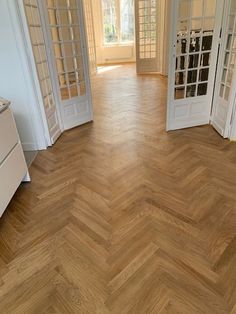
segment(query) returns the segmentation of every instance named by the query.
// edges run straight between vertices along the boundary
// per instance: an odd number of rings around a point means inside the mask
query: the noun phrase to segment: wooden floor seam
[[[128,64],[99,73],[92,81],[94,108],[94,121],[64,133],[52,148],[39,152],[30,169],[32,183],[21,185],[0,221],[0,313],[91,313],[108,314],[175,313],[236,314],[236,145],[220,137],[210,125],[171,132],[165,132],[166,115],[167,79],[159,75],[136,75],[134,65]]]

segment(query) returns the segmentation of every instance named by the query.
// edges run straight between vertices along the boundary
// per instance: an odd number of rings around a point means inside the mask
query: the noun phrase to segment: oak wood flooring
[[[63,134],[54,147],[38,154],[31,168],[32,184],[21,185],[0,222],[0,313],[94,313],[98,314],[149,313],[230,313],[236,313],[236,144],[222,139],[210,126],[206,126],[166,133],[165,120],[167,81],[163,77],[150,75],[136,76],[133,64],[102,69],[100,74],[93,81],[94,109],[94,122],[74,129]]]

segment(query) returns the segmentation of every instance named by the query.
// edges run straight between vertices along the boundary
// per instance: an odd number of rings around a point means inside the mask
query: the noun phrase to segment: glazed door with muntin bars
[[[135,3],[135,11],[136,45],[136,61],[137,73],[158,72],[160,71],[160,47],[159,43],[160,25],[160,9],[159,0],[136,0]]]
[[[201,125],[209,123],[210,117],[214,84],[220,32],[221,28],[221,20],[223,9],[223,0],[172,0],[172,21],[169,67],[168,106],[167,129],[171,130]]]
[[[60,110],[64,129],[69,129],[92,120],[92,114],[91,91],[89,78],[87,46],[84,27],[85,25],[83,8],[83,4],[82,0],[44,0],[41,7],[45,20],[46,31],[48,38],[48,46],[50,50],[51,60],[53,71],[54,79],[56,83],[57,97],[60,104]]]
[[[235,97],[236,81],[236,0],[225,1],[224,20],[223,21],[222,35],[223,34],[222,38],[221,47],[219,55],[218,67],[217,71],[215,92],[213,112],[212,117],[212,124],[215,129],[225,138],[229,136],[230,125]]]
[[[38,77],[43,103],[49,131],[51,141],[52,142],[48,144],[54,144],[57,139],[61,133],[57,111],[56,104],[55,95],[53,89],[49,66],[48,58],[46,50],[46,44],[44,36],[43,31],[41,20],[40,13],[37,0],[24,0],[23,2],[26,19],[30,37],[31,45]]]
[[[96,74],[97,72],[97,63],[96,52],[95,35],[92,6],[92,0],[83,0],[85,19],[86,27],[87,43],[88,47],[89,65],[89,71],[91,76]]]

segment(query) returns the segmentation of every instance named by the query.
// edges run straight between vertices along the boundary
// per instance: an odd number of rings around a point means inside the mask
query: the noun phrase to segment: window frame
[[[117,37],[117,41],[116,42],[106,43],[105,41],[104,22],[104,21],[103,0],[100,0],[100,5],[102,20],[102,43],[103,47],[125,46],[133,46],[135,43],[135,10],[133,7],[134,21],[134,36],[132,41],[125,41],[127,42],[122,41],[121,26],[121,5],[120,1],[122,0],[115,0],[116,20]]]

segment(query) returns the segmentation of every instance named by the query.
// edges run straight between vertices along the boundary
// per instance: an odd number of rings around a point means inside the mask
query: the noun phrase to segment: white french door
[[[168,109],[167,118],[167,129],[171,130],[201,125],[209,123],[210,117],[215,76],[222,15],[224,2],[221,0],[172,0],[172,18],[171,41],[169,63]]]
[[[42,27],[41,19],[37,1],[35,0],[24,0],[23,2],[24,8],[31,44],[33,54],[38,77],[38,80],[40,87],[43,104],[47,122],[50,139],[50,143],[47,144],[53,145],[61,133],[57,111],[56,104],[55,95],[53,91],[52,82],[50,74],[49,64],[47,55],[46,50],[46,45]]]
[[[236,63],[236,0],[230,0],[225,2],[224,17],[222,31],[222,41],[219,56],[218,66],[216,79],[215,94],[213,103],[212,122],[213,127],[225,138],[229,137],[230,125],[235,98],[236,80],[236,73],[235,69]]]
[[[89,76],[88,55],[88,51],[85,33],[85,25],[83,7],[83,0],[44,0],[40,2],[41,13],[44,17],[45,31],[48,41],[48,48],[50,52],[52,69],[53,76],[57,93],[57,100],[60,105],[61,118],[64,130],[83,124],[92,120],[92,111],[91,90]]]
[[[138,74],[150,72],[160,72],[160,43],[159,45],[160,37],[160,0],[136,0],[135,3],[135,17],[136,39],[136,65]]]
[[[89,69],[90,75],[95,75],[97,72],[97,61],[96,54],[95,35],[94,24],[92,6],[92,0],[83,0],[84,9],[85,21],[86,29],[87,41],[88,49],[89,65]]]

